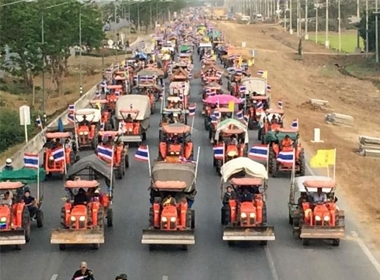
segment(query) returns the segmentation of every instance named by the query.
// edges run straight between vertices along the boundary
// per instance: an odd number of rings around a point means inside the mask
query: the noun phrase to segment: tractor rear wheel
[[[338,247],[340,244],[340,239],[333,239],[332,242],[332,246],[334,246]]]
[[[289,216],[288,219],[290,225],[293,225],[293,218],[292,218],[290,213],[287,215]]]
[[[107,212],[107,227],[112,227],[113,225],[113,209],[108,209]]]
[[[94,250],[98,250],[100,248],[100,244],[98,243],[94,243],[93,245],[92,243],[92,247]]]
[[[259,128],[258,133],[257,139],[260,141],[262,141],[263,128]]]
[[[191,229],[195,229],[195,210],[191,210]]]
[[[306,172],[306,166],[305,157],[304,150],[302,150],[299,157],[300,157],[299,160],[300,169],[299,174],[301,176],[305,176]]]
[[[127,155],[129,154],[125,155],[125,160],[124,158],[125,162],[125,167],[128,168],[129,168],[129,155]]]
[[[38,228],[42,228],[43,226],[43,222],[44,218],[43,211],[39,209],[38,209],[36,213],[37,226]]]
[[[189,209],[187,210],[186,221],[186,227],[189,228],[193,228],[191,227],[192,225],[192,216],[191,209]]]
[[[122,173],[120,171],[120,167],[116,169],[114,169],[114,171],[116,179],[120,180],[121,178],[122,180]]]
[[[30,214],[28,209],[25,205],[23,212],[22,221],[22,227],[25,232],[25,238],[26,242],[28,242],[30,241],[31,231],[31,225]]]
[[[273,178],[274,176],[277,172],[277,160],[275,155],[273,151],[271,149],[269,157],[269,171],[272,176]]]
[[[183,251],[187,251],[188,249],[188,245],[181,245],[181,250]]]
[[[66,249],[66,245],[64,244],[59,244],[59,250],[61,250],[61,251]]]
[[[154,220],[153,209],[154,208],[150,207],[149,212],[149,226],[153,227],[154,225]]]
[[[262,210],[262,223],[263,225],[267,225],[267,212],[266,203],[264,202]]]
[[[146,134],[146,132],[143,132],[142,135],[142,140],[145,141],[147,137]]]

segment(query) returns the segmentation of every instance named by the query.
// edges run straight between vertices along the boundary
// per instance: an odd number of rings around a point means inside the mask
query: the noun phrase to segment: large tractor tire
[[[112,227],[113,225],[113,208],[112,210],[111,208],[107,210],[107,227]]]
[[[275,152],[274,154],[273,150],[270,150],[269,157],[269,172],[273,177],[277,172],[277,162]]]
[[[129,154],[125,155],[125,167],[128,168],[129,168],[130,164],[129,166],[129,155],[127,155]]]
[[[36,213],[37,226],[38,228],[42,228],[43,227],[44,215],[42,210],[40,209],[38,209]]]
[[[28,242],[30,241],[31,233],[31,223],[30,214],[28,209],[25,205],[22,216],[22,227],[25,232],[25,238],[26,242]]]
[[[66,228],[65,217],[65,209],[63,206],[61,209],[61,226],[64,228]]]
[[[150,207],[149,212],[149,226],[152,227],[154,226],[154,218],[153,209],[154,208]]]

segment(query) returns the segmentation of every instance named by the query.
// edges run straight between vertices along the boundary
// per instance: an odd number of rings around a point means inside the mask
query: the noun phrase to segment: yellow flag
[[[249,67],[253,66],[254,62],[253,59],[249,59],[247,62],[247,63]]]
[[[213,60],[217,60],[217,56],[215,55],[213,55],[212,58]]]
[[[101,105],[100,102],[97,102],[96,105],[97,109],[101,110],[99,109],[101,109]]]
[[[268,76],[268,71],[263,71],[263,73],[261,77],[267,80]]]
[[[326,168],[330,166],[335,165],[336,161],[336,149],[331,149],[333,150],[317,150],[317,152],[310,160],[310,167],[313,168]]]
[[[238,60],[238,64],[241,65],[242,65],[243,60],[242,57],[239,57]]]
[[[230,111],[234,111],[234,107],[235,107],[234,101],[230,101],[228,104],[228,108]]]

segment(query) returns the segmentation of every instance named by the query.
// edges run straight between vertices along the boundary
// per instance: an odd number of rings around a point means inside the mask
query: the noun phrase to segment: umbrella
[[[234,104],[240,104],[241,102],[241,100],[231,95],[227,95],[223,94],[221,95],[209,96],[205,101],[206,103],[213,104],[226,105],[230,103],[230,102],[234,102]]]

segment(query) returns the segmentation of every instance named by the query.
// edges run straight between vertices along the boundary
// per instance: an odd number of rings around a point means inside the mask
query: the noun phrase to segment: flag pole
[[[267,166],[267,173],[269,179],[269,170],[270,166],[269,165],[269,143],[267,146],[267,162],[266,160]]]
[[[37,171],[37,203],[39,203],[40,197],[40,178],[39,174],[40,166],[39,154],[38,156]]]
[[[113,176],[114,172],[113,168],[114,162],[114,157],[115,141],[112,146],[112,156],[110,168],[111,168],[110,172],[111,176],[110,180],[110,184],[109,188],[110,188],[109,192],[111,199],[113,196]]]
[[[148,158],[148,162],[149,176],[151,177],[152,176],[151,165],[150,154],[149,150],[149,146],[147,144],[147,150]]]
[[[68,171],[66,157],[65,147],[63,146],[64,161],[65,175],[67,176]]]
[[[223,166],[225,163],[225,159],[226,155],[225,152],[226,154],[225,147],[225,143],[223,140]]]
[[[333,179],[335,182],[336,168],[336,147],[334,150],[334,159],[333,174]]]
[[[195,173],[195,177],[194,181],[196,182],[198,170],[199,162],[200,151],[201,147],[199,146],[198,148],[196,160],[196,166]]]

